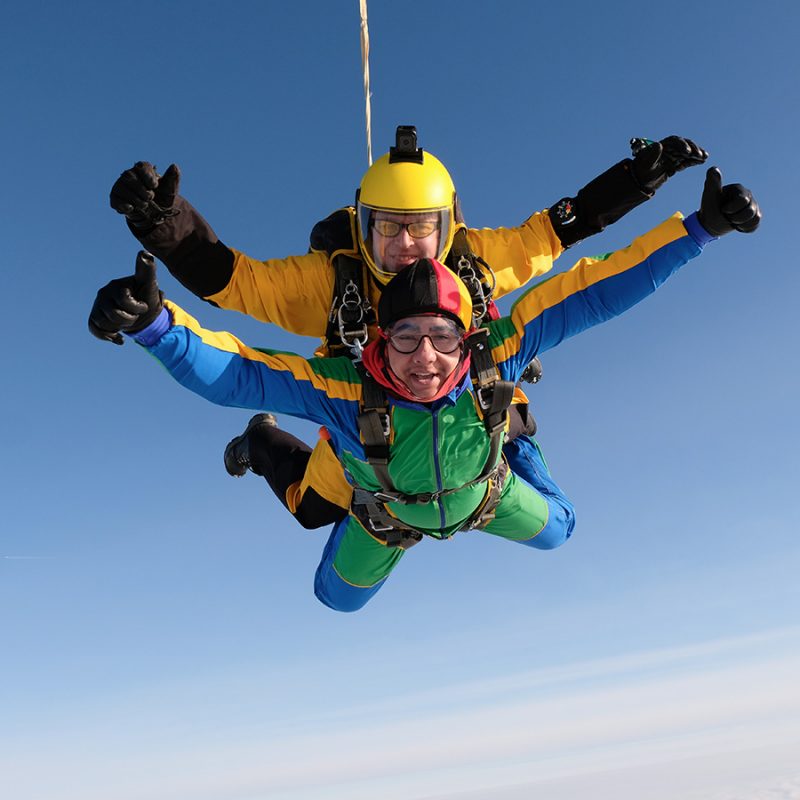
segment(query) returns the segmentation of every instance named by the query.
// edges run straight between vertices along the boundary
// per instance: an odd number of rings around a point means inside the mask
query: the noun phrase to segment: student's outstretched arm
[[[582,259],[571,269],[544,281],[524,294],[513,308],[510,316],[491,324],[493,355],[508,377],[516,380],[532,357],[558,345],[561,341],[621,314],[651,294],[686,263],[701,253],[707,243],[732,231],[752,232],[759,226],[761,216],[759,208],[750,191],[740,184],[722,186],[720,170],[711,167],[708,171],[699,210],[685,220],[678,214],[636,240],[628,247],[606,256]]]
[[[215,404],[285,413],[336,427],[351,416],[354,428],[361,387],[356,371],[348,359],[306,359],[294,354],[250,348],[230,333],[206,330],[197,321],[178,306],[164,299],[157,283],[155,261],[149,253],[139,252],[134,275],[112,281],[98,292],[89,317],[89,329],[98,338],[123,344],[123,332],[149,350],[181,385]]]

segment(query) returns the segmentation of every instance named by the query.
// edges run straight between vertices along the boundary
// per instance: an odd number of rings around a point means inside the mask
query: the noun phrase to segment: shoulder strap
[[[361,412],[358,417],[358,425],[364,444],[365,455],[381,486],[386,499],[399,500],[400,495],[395,488],[391,480],[388,469],[390,453],[390,421],[387,397],[385,391],[369,373],[360,361],[356,366],[362,381],[363,390]]]
[[[470,294],[473,305],[473,321],[476,326],[484,325],[489,319],[496,319],[499,315],[492,298],[496,283],[495,275],[488,263],[471,251],[467,237],[467,230],[463,227],[459,227],[454,234],[453,241],[447,261],[449,266],[465,284]]]
[[[340,252],[335,254],[331,260],[331,264],[334,271],[334,288],[326,332],[325,342],[332,355],[349,355],[358,361],[368,340],[368,326],[374,323],[375,315],[365,290],[364,273],[364,266],[361,260]]]
[[[484,479],[496,468],[504,441],[508,417],[508,409],[514,396],[514,382],[500,379],[500,373],[493,359],[488,339],[488,329],[482,328],[472,333],[467,340],[471,361],[471,373],[477,399],[490,440],[490,452],[483,470],[479,479]]]
[[[327,217],[314,225],[310,235],[310,251],[326,253],[334,273],[334,284],[324,342],[329,355],[348,355],[356,361],[360,359],[363,346],[368,342],[368,326],[374,323],[374,315],[365,286],[364,263],[358,256],[358,247],[355,229],[355,208],[345,207],[335,211]]]

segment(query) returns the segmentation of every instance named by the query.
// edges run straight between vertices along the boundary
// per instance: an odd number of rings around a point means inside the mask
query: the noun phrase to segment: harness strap
[[[390,422],[387,396],[383,389],[366,370],[360,361],[356,366],[362,381],[363,391],[361,412],[358,417],[359,430],[364,443],[364,450],[367,459],[385,493],[397,494],[388,471],[390,452]]]
[[[470,353],[473,382],[486,429],[490,439],[490,451],[484,468],[477,480],[483,480],[488,477],[498,463],[504,440],[508,417],[508,410],[514,395],[514,382],[500,379],[500,374],[492,356],[488,341],[488,330],[483,328],[469,335],[467,343]]]
[[[499,314],[492,298],[496,284],[496,279],[493,271],[487,262],[471,251],[467,239],[467,231],[463,228],[459,228],[455,232],[448,259],[452,269],[459,277],[466,286],[472,299],[473,309],[473,321],[476,327],[482,325],[490,319],[498,318]]]
[[[336,253],[331,260],[334,271],[334,289],[326,333],[326,343],[331,352],[348,347],[353,358],[358,361],[364,346],[368,340],[368,326],[375,322],[374,312],[364,290],[363,269],[363,262],[344,253]]]
[[[508,464],[502,460],[498,467],[496,476],[489,481],[489,490],[483,504],[479,507],[468,522],[463,526],[462,530],[475,529],[484,529],[495,517],[496,511],[508,473]]]
[[[355,486],[351,506],[352,513],[369,534],[389,547],[397,547],[406,550],[418,543],[426,534],[418,530],[390,514],[377,494]],[[494,519],[508,472],[508,465],[503,460],[498,466],[495,477],[489,479],[486,495],[483,502],[475,512],[456,532],[445,538],[449,538],[457,532],[484,528]]]
[[[389,546],[408,549],[423,539],[423,533],[399,519],[389,514],[383,502],[376,498],[376,494],[358,487],[354,487],[351,511],[356,518],[370,535]]]
[[[452,253],[455,259],[465,256],[469,257],[471,253],[467,240],[466,229],[461,227],[456,230],[454,234],[450,252]]]

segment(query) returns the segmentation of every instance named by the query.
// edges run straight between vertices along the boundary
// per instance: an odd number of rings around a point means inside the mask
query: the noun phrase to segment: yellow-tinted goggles
[[[425,238],[431,235],[440,228],[440,222],[437,220],[426,220],[403,223],[392,220],[382,219],[373,219],[371,224],[375,231],[380,235],[387,238],[392,238],[397,236],[403,229],[407,230],[409,236],[415,239]]]

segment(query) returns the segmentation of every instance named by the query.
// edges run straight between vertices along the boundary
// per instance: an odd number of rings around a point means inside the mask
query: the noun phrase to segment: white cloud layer
[[[271,726],[268,708],[253,710],[264,717],[264,725],[254,726],[216,714],[212,730],[185,729],[159,716],[157,709],[107,708],[104,719],[75,720],[74,731],[40,735],[26,743],[8,738],[0,766],[9,795],[17,800],[245,800],[424,800],[521,800],[535,795],[554,800],[592,799],[777,800],[800,797],[800,688],[800,631],[788,630],[761,637],[713,642],[701,646],[641,654],[442,687],[435,692],[397,687],[381,705],[332,709],[298,724],[278,719]]]

